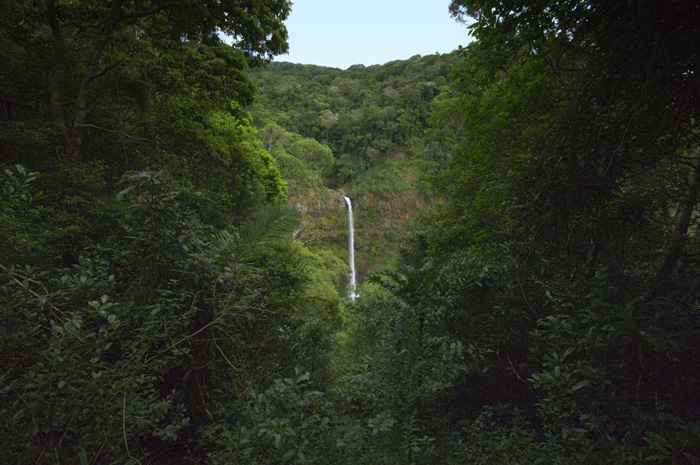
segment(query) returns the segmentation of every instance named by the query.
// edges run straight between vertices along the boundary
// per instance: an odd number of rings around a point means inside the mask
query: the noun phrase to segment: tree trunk
[[[96,42],[85,72],[78,89],[73,107],[73,119],[69,129],[62,110],[63,89],[66,72],[65,47],[63,35],[54,0],[46,0],[46,6],[48,19],[52,32],[54,53],[53,72],[49,105],[52,121],[60,127],[64,136],[63,154],[71,164],[75,165],[79,164],[83,132],[87,114],[87,99],[91,82],[100,75],[99,69],[102,53],[113,36],[115,25],[122,19],[120,16],[124,0],[115,1],[109,17],[104,22],[103,30]]]
[[[87,116],[87,100],[90,83],[98,76],[98,69],[102,53],[112,36],[114,31],[112,20],[106,26],[97,43],[94,52],[77,93],[74,109],[74,116],[70,134],[70,138],[66,151],[71,162],[76,166],[80,160],[80,152],[85,121]],[[121,1],[116,3],[120,5]]]
[[[76,166],[80,160],[80,152],[82,144],[82,139],[85,121],[87,116],[87,100],[89,87],[91,83],[98,75],[98,71],[102,53],[111,39],[114,33],[114,28],[119,19],[123,3],[123,0],[119,0],[114,3],[109,20],[105,23],[104,28],[96,44],[91,58],[77,93],[74,109],[74,115],[70,133],[70,139],[66,150],[70,160]]]
[[[59,23],[54,0],[47,0],[46,4],[48,20],[50,25],[53,41],[53,74],[51,82],[49,108],[51,120],[59,127],[63,135],[63,152],[67,148],[68,142],[68,130],[65,121],[62,108],[62,95],[63,83],[65,79],[65,50],[63,38]]]
[[[692,164],[690,177],[687,194],[686,198],[677,217],[676,224],[673,234],[668,252],[659,270],[658,277],[659,281],[666,280],[671,276],[682,253],[685,243],[689,226],[693,211],[698,201],[698,194],[700,190],[700,145],[696,150]]]

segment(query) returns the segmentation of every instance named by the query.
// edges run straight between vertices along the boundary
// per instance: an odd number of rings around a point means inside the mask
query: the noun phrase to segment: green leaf
[[[122,201],[126,195],[130,193],[131,191],[135,189],[135,185],[130,185],[116,194],[116,198],[118,201]]]
[[[660,350],[660,346],[654,337],[645,331],[640,331],[639,333],[643,338],[646,341],[653,347],[655,351],[659,351]]]
[[[591,384],[590,380],[584,380],[575,384],[571,389],[572,391],[576,391],[582,388]]]
[[[274,445],[276,449],[280,449],[282,445],[282,436],[280,433],[276,433],[274,437]]]

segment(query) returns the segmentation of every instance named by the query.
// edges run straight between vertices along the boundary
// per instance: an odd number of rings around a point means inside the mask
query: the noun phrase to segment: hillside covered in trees
[[[290,1],[154,1],[44,2],[6,1],[0,5],[0,321],[0,463],[163,464],[459,464],[700,463],[700,114],[700,5],[693,1],[452,1],[449,10],[456,20],[471,18],[474,43],[455,52],[344,70],[268,61],[286,50]],[[342,195],[353,198],[361,283],[357,300],[347,300],[347,225]]]
[[[406,230],[406,222],[416,210],[428,208],[439,200],[440,188],[431,178],[446,167],[447,154],[444,146],[431,137],[429,122],[432,101],[439,93],[447,91],[450,72],[458,61],[457,54],[416,56],[409,59],[368,67],[356,65],[346,70],[286,63],[272,63],[266,67],[252,70],[250,75],[259,87],[259,93],[251,110],[254,124],[265,147],[275,159],[289,190],[289,201],[308,213],[309,220],[302,229],[310,247],[330,245],[336,255],[346,260],[347,248],[347,225],[341,193],[351,196],[355,205],[357,244],[357,264],[361,279],[367,272],[398,266],[400,237]]]

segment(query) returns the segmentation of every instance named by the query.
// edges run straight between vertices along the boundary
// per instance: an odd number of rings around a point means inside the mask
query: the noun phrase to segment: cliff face
[[[400,244],[408,219],[419,209],[430,208],[431,201],[421,194],[421,170],[415,166],[414,160],[388,157],[376,165],[377,169],[368,170],[353,183],[334,190],[322,188],[310,189],[301,195],[293,196],[288,200],[305,214],[306,220],[297,237],[311,247],[328,247],[347,263],[348,231],[347,209],[342,195],[349,195],[353,201],[355,236],[355,258],[358,282],[362,282],[367,274],[382,268],[393,268],[397,263]]]
[[[346,208],[342,192],[319,186],[315,188],[310,188],[301,195],[290,196],[288,201],[303,213],[304,219],[301,229],[297,233],[296,238],[313,250],[324,249],[330,249],[334,255],[340,258],[347,264],[348,258],[348,225]]]
[[[320,218],[337,215],[346,208],[342,192],[335,190],[329,190],[327,194],[323,197],[316,195],[290,196],[289,203],[294,205],[304,214],[316,218]]]

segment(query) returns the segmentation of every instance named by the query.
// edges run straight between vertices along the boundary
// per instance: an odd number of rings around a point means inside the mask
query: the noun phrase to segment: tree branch
[[[106,67],[102,70],[95,74],[90,80],[90,82],[102,76],[108,72],[122,63],[121,61],[112,64]]]
[[[51,80],[50,103],[49,102],[51,118],[54,123],[62,129],[64,140],[64,145],[67,144],[68,133],[62,109],[62,88],[65,75],[65,50],[63,37],[59,23],[54,0],[47,0],[46,5],[46,11],[51,30],[53,42],[53,74]]]
[[[161,142],[157,140],[144,138],[131,135],[121,130],[110,129],[99,126],[92,124],[86,123],[81,126],[87,128],[91,128],[100,130],[105,132],[117,134],[128,139],[141,142],[146,142],[168,149],[168,147],[164,146]]]
[[[693,211],[697,203],[700,190],[700,146],[698,146],[695,152],[695,156],[692,164],[691,171],[686,198],[677,217],[676,223],[668,252],[660,268],[657,277],[657,281],[666,280],[671,276],[682,253],[686,239],[689,226]]]

